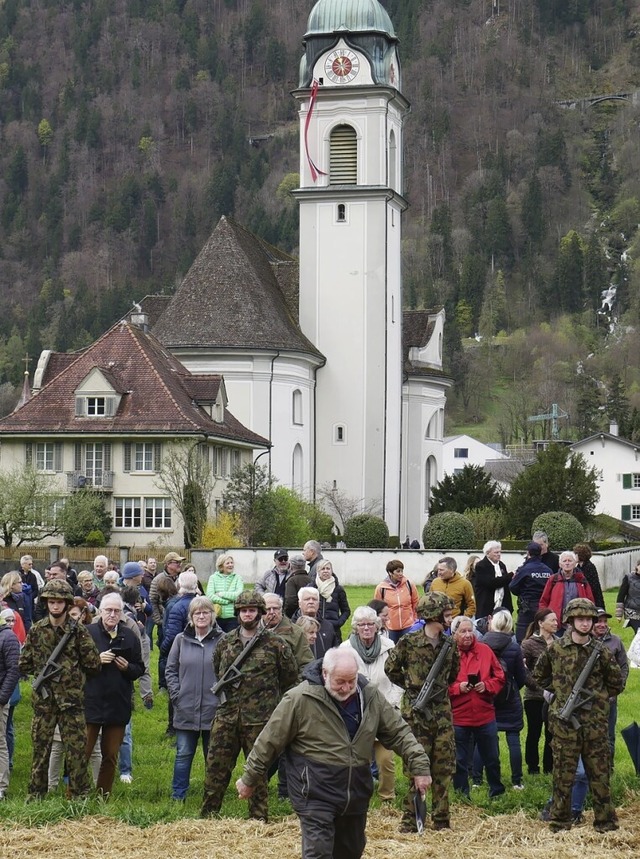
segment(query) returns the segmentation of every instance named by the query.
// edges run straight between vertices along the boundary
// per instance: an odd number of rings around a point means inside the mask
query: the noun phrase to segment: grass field
[[[167,695],[156,695],[156,706],[150,711],[143,709],[137,696],[133,727],[133,784],[123,785],[116,779],[112,796],[107,803],[92,797],[84,802],[68,802],[61,791],[38,803],[25,804],[31,753],[30,729],[31,713],[29,684],[22,684],[23,699],[16,709],[16,752],[8,799],[2,805],[3,825],[38,826],[70,818],[98,815],[141,827],[198,816],[202,795],[204,766],[201,754],[195,758],[190,795],[184,804],[169,799],[174,757],[174,746],[165,736],[167,713]],[[524,774],[525,790],[521,792],[507,790],[504,796],[490,802],[485,787],[473,791],[472,803],[490,815],[522,811],[534,819],[550,794],[551,782],[548,776],[529,776]],[[614,798],[617,806],[637,802],[640,785],[624,743],[618,733],[613,781]],[[626,690],[619,700],[618,731],[637,718],[640,704],[640,670],[632,670]],[[227,793],[222,813],[224,817],[246,817],[246,803],[239,801],[232,786]],[[270,786],[270,810],[272,821],[291,815],[290,803],[277,801],[275,779]],[[373,587],[348,587],[347,592],[352,610],[372,598]],[[504,783],[510,784],[506,745],[502,736],[501,743]],[[407,783],[398,762],[398,808]],[[621,630],[613,619],[612,630],[621,634],[627,646],[632,638],[630,630]],[[157,675],[157,649],[151,653],[154,679]],[[616,592],[607,592],[606,598],[609,609],[613,608]],[[372,805],[375,809],[379,802],[374,798]]]

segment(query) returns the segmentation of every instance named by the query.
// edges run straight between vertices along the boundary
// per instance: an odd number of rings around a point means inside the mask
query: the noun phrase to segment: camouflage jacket
[[[595,645],[595,641],[592,636],[585,645],[579,645],[573,642],[570,627],[563,636],[542,652],[535,666],[533,674],[535,682],[544,689],[554,693],[555,697],[550,705],[549,714],[552,718],[562,709],[570,694]],[[606,645],[595,663],[583,689],[594,696],[576,714],[581,723],[598,721],[606,727],[609,705],[609,698],[619,694],[624,686],[620,667]]]
[[[432,666],[437,658],[446,637],[441,633],[437,647],[433,647],[422,630],[402,636],[390,652],[385,665],[385,672],[392,682],[404,689],[401,707],[403,717],[413,723],[416,719],[425,720],[424,716],[413,709],[413,703],[419,694]],[[456,644],[453,642],[441,671],[437,685],[438,690],[429,706],[435,718],[444,718],[451,722],[451,704],[447,687],[456,679],[459,668],[459,656]]]
[[[298,682],[298,667],[290,646],[283,638],[268,630],[263,632],[261,640],[250,654],[240,669],[242,677],[238,683],[226,687],[226,702],[219,705],[216,718],[236,719],[240,715],[245,725],[266,723],[285,692]],[[222,679],[226,671],[243,650],[244,644],[240,637],[240,629],[235,629],[221,637],[213,656],[213,664],[216,677]]]
[[[46,682],[46,687],[59,709],[84,708],[84,686],[86,677],[98,673],[101,668],[99,652],[87,630],[80,623],[56,662],[62,670]],[[48,616],[33,625],[30,629],[20,657],[19,666],[21,674],[37,677],[60,640],[69,627],[68,619],[61,627],[52,627]],[[34,695],[34,705],[44,704],[44,700]]]

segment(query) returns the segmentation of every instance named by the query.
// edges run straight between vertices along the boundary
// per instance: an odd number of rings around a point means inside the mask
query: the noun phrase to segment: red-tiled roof
[[[199,392],[206,393],[205,401],[215,399],[220,383],[220,377],[193,376],[152,335],[125,321],[120,321],[91,346],[74,356],[74,360],[51,380],[30,401],[10,415],[0,420],[0,435],[19,433],[127,433],[204,434],[257,446],[267,446],[267,440],[247,429],[226,409],[223,423],[214,422],[195,401]],[[114,418],[98,417],[78,417],[75,413],[75,393],[79,385],[94,368],[99,368],[115,389],[123,394]]]

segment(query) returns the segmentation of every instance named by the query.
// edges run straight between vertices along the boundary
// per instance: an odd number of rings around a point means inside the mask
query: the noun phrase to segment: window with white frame
[[[454,458],[468,458],[469,454],[468,452],[468,448],[454,448]]]
[[[29,443],[27,447],[32,449],[27,455],[27,460],[31,459],[31,463],[35,465],[36,470],[41,471],[54,471],[58,472],[62,470],[62,457],[63,451],[61,443],[49,442],[38,442],[34,444]]]
[[[162,446],[159,442],[152,442],[128,443],[123,444],[123,471],[128,472],[157,473],[161,470]]]
[[[293,390],[292,399],[292,420],[295,425],[303,425],[302,393],[299,389]]]
[[[90,485],[97,486],[110,485],[105,480],[105,473],[108,472],[111,477],[111,442],[89,442],[84,444],[76,442],[74,460],[74,471],[81,474],[89,481]]]
[[[116,398],[113,396],[106,396],[80,395],[75,397],[75,411],[76,417],[112,417],[116,411]]]
[[[231,467],[230,471],[231,475],[232,475],[241,468],[242,462],[241,455],[241,451],[237,449],[232,449],[230,453],[231,461]]]
[[[115,498],[115,507],[114,528],[141,528],[141,498]]]
[[[631,514],[630,519],[633,520],[640,520],[640,505],[632,505],[630,506]]]
[[[213,465],[215,477],[227,478],[229,475],[229,450],[225,447],[221,446],[217,446],[213,448],[214,458]]]
[[[171,516],[172,510],[170,498],[157,497],[159,498],[145,498],[145,527],[149,529],[156,529],[171,528]]]

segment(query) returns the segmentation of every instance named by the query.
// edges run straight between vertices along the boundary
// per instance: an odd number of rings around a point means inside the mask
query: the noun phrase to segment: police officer
[[[594,813],[594,827],[599,833],[618,829],[617,820],[610,793],[610,752],[608,736],[609,699],[622,692],[623,682],[620,668],[609,650],[596,642],[592,633],[597,610],[593,602],[585,598],[575,598],[568,602],[562,618],[567,628],[562,638],[553,643],[540,656],[534,670],[534,680],[552,696],[549,711],[549,727],[552,734],[553,766],[553,793],[550,814],[550,827],[553,832],[570,829],[572,824],[571,803],[571,792],[578,759],[581,755],[591,788]],[[558,718],[589,658],[597,646],[599,653],[583,688],[588,697],[584,705],[574,712],[580,727]]]
[[[214,653],[213,664],[216,677],[222,679],[225,673],[256,635],[261,637],[239,669],[242,678],[225,688],[224,700],[220,702],[211,728],[206,767],[202,816],[207,817],[219,811],[240,750],[248,757],[257,737],[286,690],[298,682],[298,667],[290,646],[280,637],[263,627],[262,621],[266,608],[263,596],[255,592],[244,591],[235,599],[234,610],[239,626],[222,637]],[[263,780],[257,785],[249,803],[249,817],[266,820],[268,816],[267,781]]]
[[[455,767],[455,742],[448,686],[455,680],[459,669],[458,649],[453,641],[438,677],[438,693],[428,706],[428,715],[412,707],[432,667],[447,639],[443,632],[448,626],[445,613],[449,615],[455,604],[446,594],[430,591],[417,602],[417,616],[425,621],[423,629],[402,636],[390,652],[385,665],[385,672],[392,682],[404,689],[400,712],[418,741],[422,745],[430,760],[432,781],[432,821],[435,829],[445,829],[450,827],[449,800],[449,787]],[[416,831],[414,800],[415,792],[412,787],[406,797],[401,827],[402,831]]]
[[[56,659],[57,669],[32,698],[33,711],[32,732],[33,754],[31,776],[28,790],[30,798],[41,798],[46,794],[48,786],[48,768],[55,727],[59,726],[69,774],[69,789],[71,797],[85,797],[91,788],[85,755],[86,733],[84,710],[84,687],[86,676],[98,673],[101,667],[100,656],[91,636],[83,626],[71,622],[68,613],[74,601],[73,591],[67,582],[53,580],[44,585],[39,598],[47,604],[47,615],[31,627],[21,654],[19,666],[21,674],[38,676],[60,641],[67,632],[72,632],[63,650]]]

